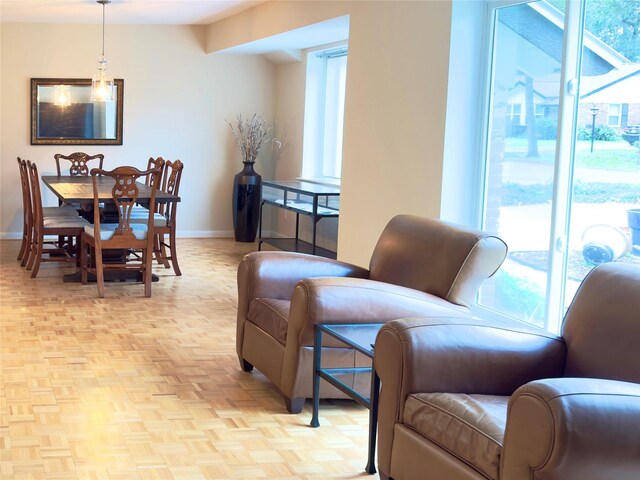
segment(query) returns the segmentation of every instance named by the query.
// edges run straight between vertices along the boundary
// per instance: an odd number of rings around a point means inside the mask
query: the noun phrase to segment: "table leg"
[[[379,396],[380,380],[372,364],[371,394],[370,399],[369,428],[369,437],[368,460],[365,471],[370,474],[376,473],[375,462],[376,439],[377,433],[378,405]]]
[[[316,324],[314,327],[314,344],[313,367],[313,414],[311,422],[311,426],[315,428],[319,426],[319,406],[320,394],[319,390],[320,386],[320,380],[319,371],[321,367],[322,334],[322,332]]]

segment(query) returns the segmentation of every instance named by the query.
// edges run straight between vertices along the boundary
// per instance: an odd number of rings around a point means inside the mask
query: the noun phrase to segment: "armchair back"
[[[567,346],[567,359],[564,375],[570,377],[590,377],[640,383],[640,285],[640,266],[614,262],[601,265],[591,271],[582,283],[564,319],[562,334]]]
[[[394,284],[432,294],[458,305],[470,307],[481,284],[499,268],[507,254],[507,247],[503,240],[487,233],[447,223],[437,220],[411,215],[398,215],[389,222],[380,237],[372,255],[369,268],[371,280]]]

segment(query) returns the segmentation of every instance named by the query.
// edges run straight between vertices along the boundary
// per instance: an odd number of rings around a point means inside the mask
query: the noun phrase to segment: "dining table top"
[[[42,180],[47,187],[63,202],[74,203],[80,203],[93,202],[94,198],[92,176],[43,175]],[[99,201],[105,202],[112,200],[112,190],[115,184],[115,178],[106,176],[96,176],[98,191]],[[156,201],[161,203],[172,202],[179,202],[181,197],[158,190],[156,192]],[[138,196],[138,200],[148,200],[151,198],[152,188],[140,182],[137,182],[139,192]]]

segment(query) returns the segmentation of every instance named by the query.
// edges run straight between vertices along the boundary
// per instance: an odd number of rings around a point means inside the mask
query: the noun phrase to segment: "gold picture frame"
[[[109,102],[94,102],[90,101],[91,79],[83,79],[31,78],[31,145],[123,145],[123,113],[124,79],[114,79],[114,100]]]

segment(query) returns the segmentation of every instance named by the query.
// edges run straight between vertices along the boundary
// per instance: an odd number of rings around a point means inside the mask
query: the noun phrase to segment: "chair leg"
[[[31,271],[31,278],[36,278],[39,271],[40,264],[42,259],[43,247],[43,239],[39,238],[37,242],[37,246],[32,253],[33,257],[32,259],[33,263]],[[29,269],[29,267],[26,268]]]
[[[177,255],[177,251],[175,235],[175,230],[172,228],[169,236],[170,240],[170,244],[171,260],[173,267],[176,276],[181,276],[181,271],[178,264]]]
[[[158,264],[164,265],[165,268],[170,268],[170,266],[167,258],[166,251],[163,246],[164,240],[164,234],[155,234],[154,237],[154,253],[156,257]]]
[[[102,250],[98,248],[94,247],[93,250],[95,259],[96,269],[96,280],[98,291],[98,295],[101,299],[105,297],[104,272],[103,260],[102,255]]]
[[[87,253],[88,245],[81,240],[79,244],[80,252],[79,258],[80,256],[81,279],[81,283],[86,285],[88,280],[88,274]]]
[[[240,358],[241,369],[245,372],[250,372],[253,370],[254,366],[249,362],[242,358],[241,360]]]
[[[22,260],[20,264],[23,268],[27,265],[30,259],[32,253],[33,247],[33,235],[32,228],[29,228],[26,235],[26,244],[25,251],[23,255]]]
[[[285,397],[285,404],[287,409],[289,413],[295,414],[299,414],[302,410],[304,406],[306,398],[304,397],[297,397],[293,398]]]
[[[145,297],[151,297],[152,281],[152,260],[153,256],[151,250],[150,252],[146,247],[143,251],[144,277],[144,287]]]
[[[82,236],[75,236],[75,244],[74,251],[76,259],[76,267],[80,267],[81,266],[80,257],[81,237]]]
[[[23,234],[22,241],[19,252],[17,258],[17,260],[22,260],[23,256],[25,253],[27,240],[26,237],[26,226]]]
[[[168,258],[165,241],[164,234],[158,234],[156,236],[158,243],[158,252],[162,258],[165,268],[170,268],[170,265],[168,261]]]

